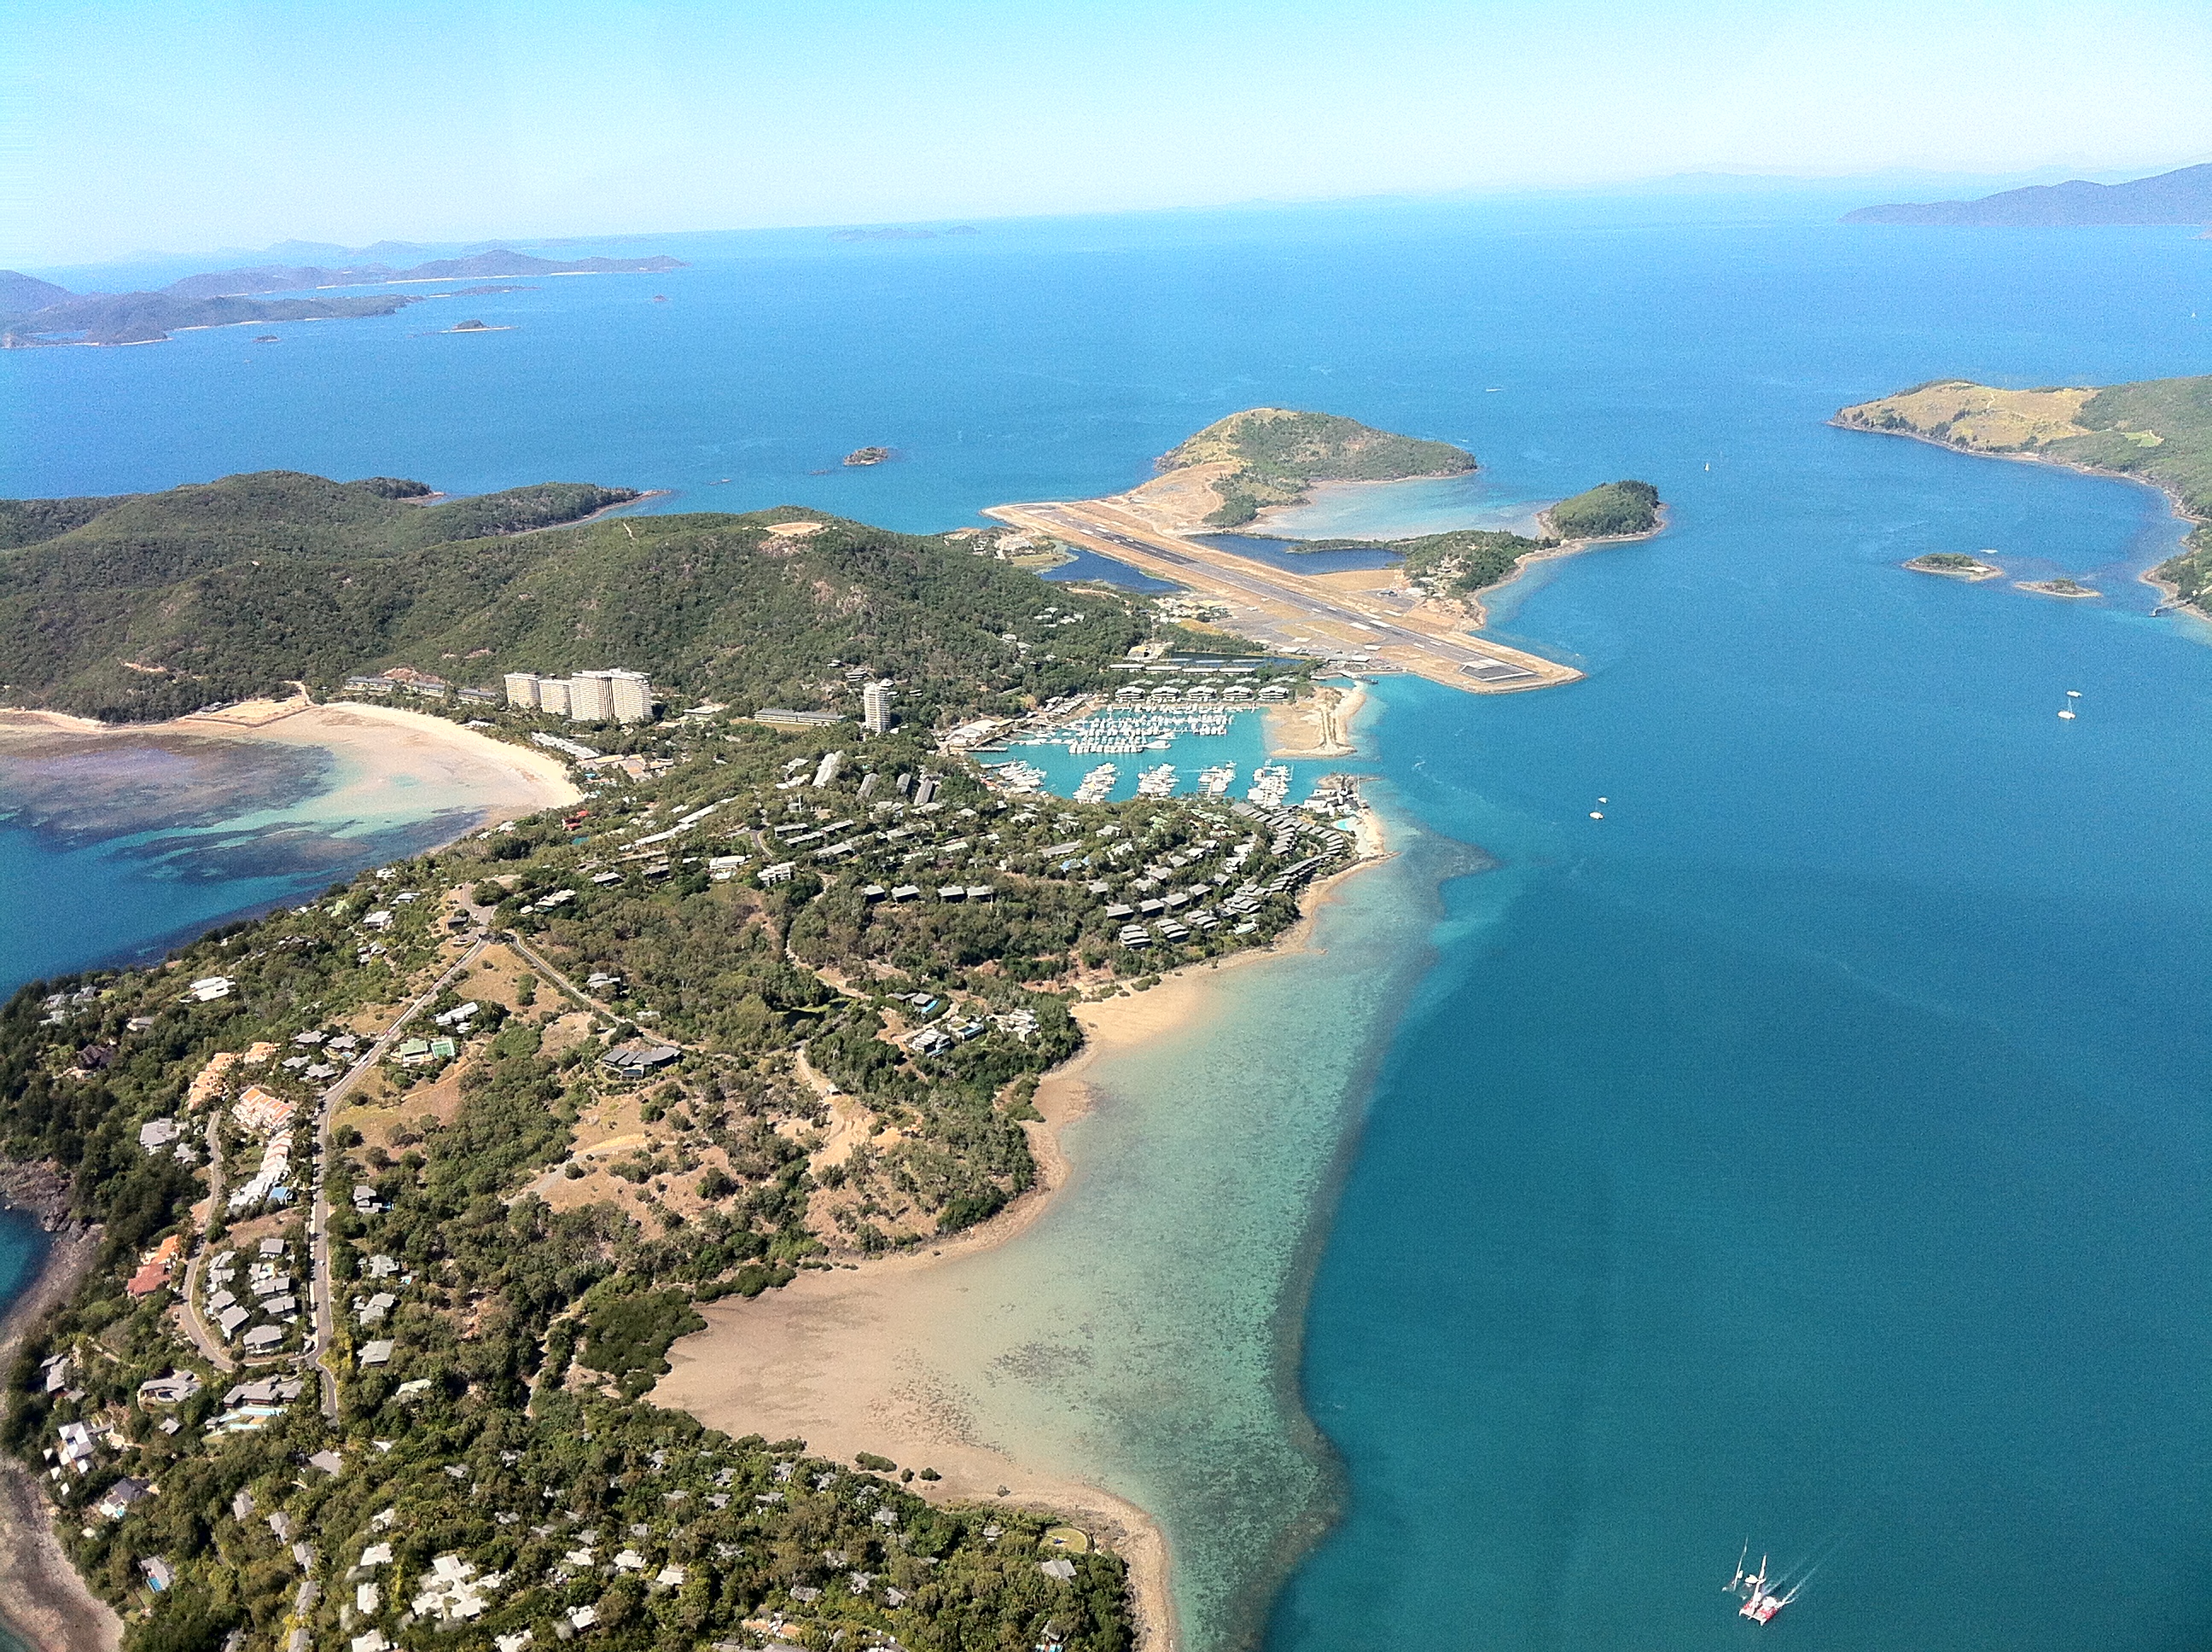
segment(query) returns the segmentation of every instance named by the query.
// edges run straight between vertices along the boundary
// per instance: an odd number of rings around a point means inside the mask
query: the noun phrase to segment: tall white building
[[[606,722],[613,720],[611,689],[605,671],[590,671],[574,672],[569,680],[569,717],[572,721]]]
[[[649,678],[643,673],[624,670],[612,670],[605,673],[609,683],[613,718],[619,723],[649,721],[653,714],[653,695]]]
[[[510,672],[504,677],[507,705],[514,709],[541,711],[580,722],[646,723],[653,716],[653,691],[647,674],[626,670],[580,671],[568,678],[547,677],[531,672]]]
[[[893,690],[888,681],[873,681],[866,684],[863,689],[863,708],[862,726],[866,733],[886,734],[891,727]]]

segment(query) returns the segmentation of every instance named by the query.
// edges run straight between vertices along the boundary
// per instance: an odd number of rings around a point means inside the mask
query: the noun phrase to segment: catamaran
[[[1771,1586],[1768,1573],[1768,1557],[1763,1554],[1759,1568],[1753,1574],[1744,1570],[1749,1549],[1747,1540],[1734,1576],[1723,1588],[1741,1598],[1739,1615],[1761,1625],[1769,1623],[1796,1598],[1802,1585],[1802,1580],[1778,1594]]]

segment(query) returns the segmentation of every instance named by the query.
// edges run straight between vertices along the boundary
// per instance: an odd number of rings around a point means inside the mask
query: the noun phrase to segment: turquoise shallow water
[[[1175,1538],[1194,1646],[1643,1649],[1746,1634],[1717,1587],[1747,1535],[1784,1558],[1834,1550],[1775,1633],[1810,1646],[2168,1649],[2212,1637],[2206,1073],[2212,651],[2132,579],[2179,531],[2144,489],[1826,428],[1836,406],[1941,374],[2043,385],[2212,370],[2212,244],[2167,231],[1937,234],[1839,228],[1778,202],[1764,223],[1649,203],[1614,209],[1365,209],[994,228],[958,246],[731,238],[690,242],[664,307],[619,282],[565,282],[495,301],[512,333],[416,339],[407,320],[301,329],[256,355],[228,333],[145,350],[6,353],[0,491],[103,492],[269,464],[487,488],[555,475],[675,488],[671,508],[813,502],[906,528],[948,527],[988,504],[1125,488],[1190,429],[1247,404],[1314,405],[1473,446],[1502,499],[1540,501],[1623,474],[1655,480],[1674,507],[1666,536],[1547,565],[1492,605],[1492,625],[1590,673],[1564,690],[1480,701],[1405,682],[1385,686],[1371,766],[1429,848],[1348,888],[1341,945],[1285,968],[1292,996],[1177,1050],[1109,1065],[1090,1137],[1097,1187],[994,1257],[1002,1288],[1087,1327],[1086,1364],[1002,1365],[991,1427],[1151,1503]],[[1992,548],[2021,578],[2067,572],[2111,593],[2080,605],[1899,572],[1919,552]],[[1262,1614],[1285,1546],[1334,1503],[1343,1517]],[[835,457],[866,440],[897,446],[900,463],[840,474]],[[1285,1351],[1310,1264],[1314,1294],[1295,1361]]]

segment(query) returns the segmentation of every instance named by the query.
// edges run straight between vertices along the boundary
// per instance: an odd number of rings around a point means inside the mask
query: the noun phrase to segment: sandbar
[[[1322,684],[1310,698],[1267,709],[1266,727],[1271,756],[1314,761],[1353,756],[1358,750],[1352,733],[1355,720],[1367,700],[1365,684],[1355,679],[1347,689]]]

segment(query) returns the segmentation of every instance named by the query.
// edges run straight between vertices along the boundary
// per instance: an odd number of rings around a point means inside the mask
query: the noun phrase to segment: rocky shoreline
[[[0,1455],[0,1625],[40,1652],[116,1652],[124,1628],[116,1613],[87,1588],[52,1534],[52,1511],[36,1474],[21,1462]],[[10,1363],[24,1338],[50,1311],[71,1296],[98,1260],[102,1232],[76,1223],[70,1215],[70,1181],[50,1165],[0,1161],[0,1206],[33,1217],[49,1238],[36,1274],[0,1318],[0,1368]]]

